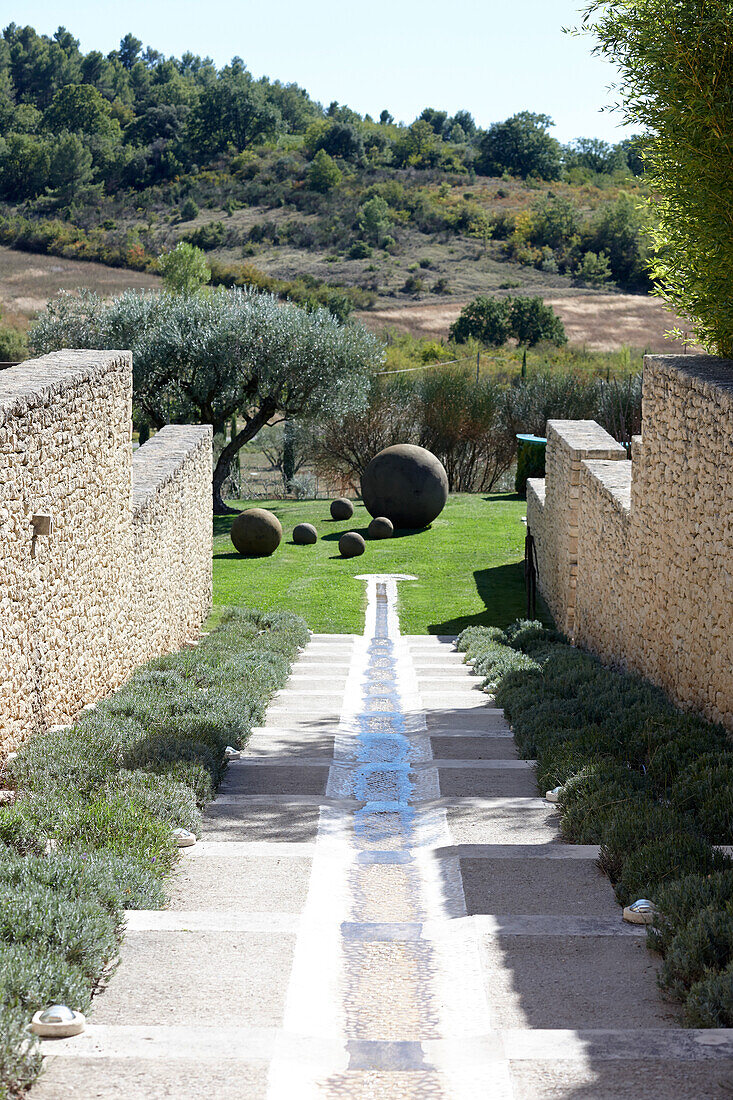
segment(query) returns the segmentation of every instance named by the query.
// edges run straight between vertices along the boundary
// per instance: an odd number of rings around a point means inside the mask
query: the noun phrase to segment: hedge
[[[733,861],[716,846],[733,845],[733,745],[726,730],[696,715],[680,712],[662,691],[636,675],[610,669],[594,656],[572,646],[559,633],[536,622],[521,621],[502,631],[495,628],[468,628],[457,641],[510,722],[521,753],[536,760],[539,791],[562,786],[559,803],[561,833],[566,841],[600,845],[599,865],[608,874],[621,905],[648,896],[659,909],[654,925],[648,929],[648,944],[664,956],[659,985],[667,995],[682,1002],[689,1026],[733,1027]]]
[[[225,746],[244,746],[254,725],[262,723],[270,697],[286,682],[292,660],[309,637],[305,622],[294,616],[236,609],[226,613],[220,627],[194,648],[160,658],[139,669],[122,689],[87,712],[68,730],[31,739],[3,772],[3,785],[16,788],[16,800],[0,810],[0,1100],[30,1085],[40,1070],[39,1052],[24,1030],[33,1012],[53,1001],[69,1002],[77,1010],[88,1010],[93,988],[114,970],[126,909],[158,908],[166,903],[166,877],[179,855],[171,834],[176,826],[199,832],[201,809],[214,793],[226,767]]]

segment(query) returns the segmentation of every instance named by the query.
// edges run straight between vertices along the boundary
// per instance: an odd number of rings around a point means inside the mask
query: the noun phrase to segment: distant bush
[[[177,294],[190,294],[210,282],[212,273],[204,254],[200,249],[184,241],[179,241],[174,250],[162,253],[158,260],[158,266],[167,289]]]
[[[205,224],[187,234],[186,241],[190,244],[204,251],[210,251],[219,247],[223,244],[226,236],[226,229],[224,225],[221,221],[214,221]]]
[[[559,346],[567,342],[563,324],[552,308],[544,304],[541,298],[519,296],[500,299],[479,296],[467,305],[450,328],[450,338],[460,343],[474,338],[489,346],[500,347],[510,338],[515,338],[520,345],[531,347],[543,341],[547,341]]]
[[[321,193],[326,193],[338,186],[342,179],[342,174],[332,157],[328,154],[324,148],[320,148],[314,157],[308,169],[307,175],[309,188]]]
[[[18,362],[27,358],[28,352],[27,339],[24,334],[0,321],[0,362]]]
[[[181,206],[179,214],[182,221],[189,221],[194,219],[198,216],[199,210],[198,206],[192,198],[187,198]]]
[[[477,492],[490,490],[510,466],[514,452],[514,439],[505,431],[503,387],[493,379],[482,376],[477,384],[473,373],[459,368],[441,367],[426,372],[418,379],[401,377],[385,382],[377,379],[373,385],[368,409],[364,412],[325,422],[319,426],[314,445],[314,462],[326,473],[352,479],[357,487],[367,464],[379,450],[394,443],[409,441],[428,448],[439,457],[446,470],[451,491]]]

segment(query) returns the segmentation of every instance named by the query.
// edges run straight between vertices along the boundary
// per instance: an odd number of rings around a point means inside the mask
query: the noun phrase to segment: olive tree
[[[652,270],[662,294],[691,321],[700,340],[723,356],[733,356],[733,193],[729,182],[733,174],[733,36],[730,31],[733,6],[729,0],[598,0],[585,6],[582,28],[597,39],[595,51],[612,61],[620,71],[617,106],[627,122],[642,128],[645,172],[656,222],[652,235],[655,251]]]
[[[132,350],[134,403],[157,429],[168,423],[195,422],[212,424],[214,433],[224,433],[230,417],[237,416],[238,429],[220,453],[213,475],[214,510],[218,515],[228,511],[220,494],[237,452],[266,425],[283,419],[336,416],[366,405],[371,374],[383,359],[383,345],[358,324],[341,324],[325,309],[308,312],[294,305],[281,303],[273,296],[236,288],[189,295],[126,292],[107,301],[88,291],[58,295],[34,324],[29,338],[35,354],[65,348],[123,348]]]

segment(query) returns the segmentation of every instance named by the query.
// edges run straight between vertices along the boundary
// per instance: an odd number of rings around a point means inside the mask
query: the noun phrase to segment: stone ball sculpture
[[[306,523],[302,523],[295,526],[292,537],[294,542],[299,545],[308,545],[316,543],[318,537],[316,529],[312,524]]]
[[[352,502],[346,498],[338,498],[331,501],[330,510],[331,515],[334,520],[345,520],[352,517],[354,510]]]
[[[448,479],[444,468],[436,456],[424,448],[409,444],[399,444],[380,451],[368,465],[362,478],[361,488],[364,505],[372,517],[387,517],[396,529],[425,527],[437,517],[445,506],[448,496]]]
[[[383,516],[379,516],[372,519],[368,527],[368,536],[372,539],[384,539],[392,537],[394,532],[394,526],[390,519]]]
[[[348,532],[343,534],[339,540],[339,550],[343,558],[349,558],[359,556],[365,552],[365,542],[362,536],[355,532]]]
[[[238,514],[232,523],[231,532],[231,539],[236,549],[240,554],[259,557],[271,555],[278,547],[282,538],[282,527],[277,517],[269,510],[258,508],[250,508]]]

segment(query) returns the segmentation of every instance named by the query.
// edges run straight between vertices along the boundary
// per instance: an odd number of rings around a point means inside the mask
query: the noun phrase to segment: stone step
[[[480,914],[414,923],[406,922],[360,922],[340,920],[338,914],[312,917],[313,924],[322,934],[331,924],[335,933],[345,940],[375,943],[409,943],[419,941],[441,940],[463,934],[490,937],[538,937],[544,939],[579,937],[613,937],[645,939],[646,933],[644,927],[629,924],[623,921],[620,908],[616,906],[617,914],[613,917],[532,914],[502,915]],[[217,910],[130,910],[125,913],[126,933],[253,933],[276,936],[291,935],[308,924],[308,919],[301,915],[268,911],[247,913]]]

